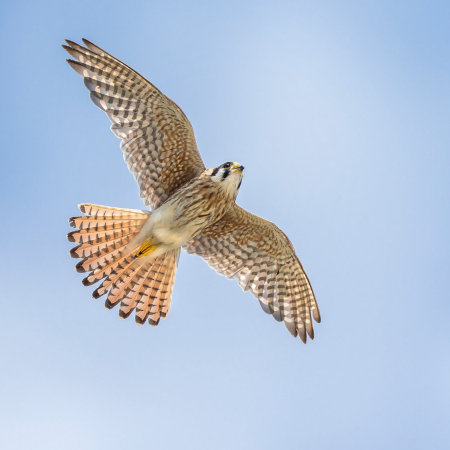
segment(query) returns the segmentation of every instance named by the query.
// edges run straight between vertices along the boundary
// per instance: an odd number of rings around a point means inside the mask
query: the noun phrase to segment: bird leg
[[[153,238],[151,237],[147,239],[146,239],[140,247],[138,251],[135,256],[137,258],[142,257],[154,251],[161,245],[160,243],[156,244],[152,244]]]

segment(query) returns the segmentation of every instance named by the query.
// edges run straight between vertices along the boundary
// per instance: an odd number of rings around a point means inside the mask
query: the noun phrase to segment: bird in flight
[[[68,240],[77,244],[70,252],[71,257],[82,259],[76,266],[76,271],[88,273],[82,283],[87,286],[102,281],[93,293],[94,299],[106,295],[105,305],[109,310],[120,303],[119,316],[126,319],[134,310],[137,324],[149,323],[155,325],[168,315],[180,251],[182,247],[189,253],[199,255],[220,274],[237,280],[243,290],[250,290],[257,298],[263,310],[285,325],[294,337],[299,336],[303,342],[314,336],[311,314],[316,322],[320,322],[320,312],[310,283],[289,239],[275,224],[250,213],[235,203],[244,172],[244,166],[235,162],[226,162],[212,169],[206,169],[197,148],[192,126],[183,111],[151,83],[131,68],[84,38],[84,46],[68,40],[63,47],[72,57],[66,61],[83,79],[92,100],[110,118],[113,133],[122,140],[120,145],[125,161],[140,187],[140,195],[151,210],[134,210],[83,203],[78,206],[84,215],[68,219],[75,231],[68,233]]]

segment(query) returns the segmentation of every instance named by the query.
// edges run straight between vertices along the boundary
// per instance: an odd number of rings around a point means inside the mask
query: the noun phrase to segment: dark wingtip
[[[272,314],[276,321],[281,322],[282,320],[281,311],[279,310],[275,311]]]
[[[66,62],[80,75],[84,77],[83,71],[86,67],[83,63],[76,61],[72,59],[66,59]]]
[[[75,242],[74,236],[73,238],[74,233],[76,233],[74,230],[73,232],[69,232],[66,236],[69,242]]]
[[[287,329],[294,338],[298,337],[297,336],[297,330],[295,324],[288,324],[286,321],[285,324]]]
[[[97,107],[103,111],[106,111],[106,108],[102,105],[100,101],[102,98],[101,94],[100,94],[95,91],[91,91],[90,93],[90,97],[92,101]]]
[[[265,303],[260,299],[258,297],[259,303],[264,312],[268,314],[273,314],[273,310],[271,311],[268,305],[268,304]]]
[[[321,321],[321,317],[320,312],[317,307],[316,307],[312,312],[314,320],[318,323],[322,322]]]
[[[304,344],[306,344],[307,340],[306,331],[304,327],[299,329],[298,330],[298,335]]]
[[[85,38],[82,38],[82,41],[86,46],[91,45],[95,46],[96,45],[92,43],[92,42]]]

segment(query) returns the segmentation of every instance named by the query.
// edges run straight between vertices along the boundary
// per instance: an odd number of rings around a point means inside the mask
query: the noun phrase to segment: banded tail
[[[83,280],[83,284],[87,286],[103,280],[93,293],[95,299],[107,294],[105,305],[109,310],[120,303],[119,315],[123,318],[128,317],[135,309],[135,319],[138,324],[142,324],[147,320],[153,326],[157,325],[161,317],[165,318],[169,311],[180,249],[172,250],[153,259],[136,257],[139,245],[130,247],[131,241],[140,231],[151,213],[146,211],[116,208],[90,204],[82,204],[78,207],[85,216],[71,218],[68,223],[77,230],[67,234],[68,240],[79,244],[70,251],[70,255],[75,258],[83,258],[76,266],[77,272],[90,272]]]

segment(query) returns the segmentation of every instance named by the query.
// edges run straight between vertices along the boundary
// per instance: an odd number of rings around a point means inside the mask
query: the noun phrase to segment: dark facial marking
[[[214,169],[211,176],[215,176],[217,173],[219,169],[219,167],[218,167],[214,168]]]
[[[231,162],[227,162],[223,164],[222,167],[226,169],[230,167],[232,163]]]
[[[229,176],[230,172],[230,170],[226,168],[223,174],[222,180],[224,180]]]

